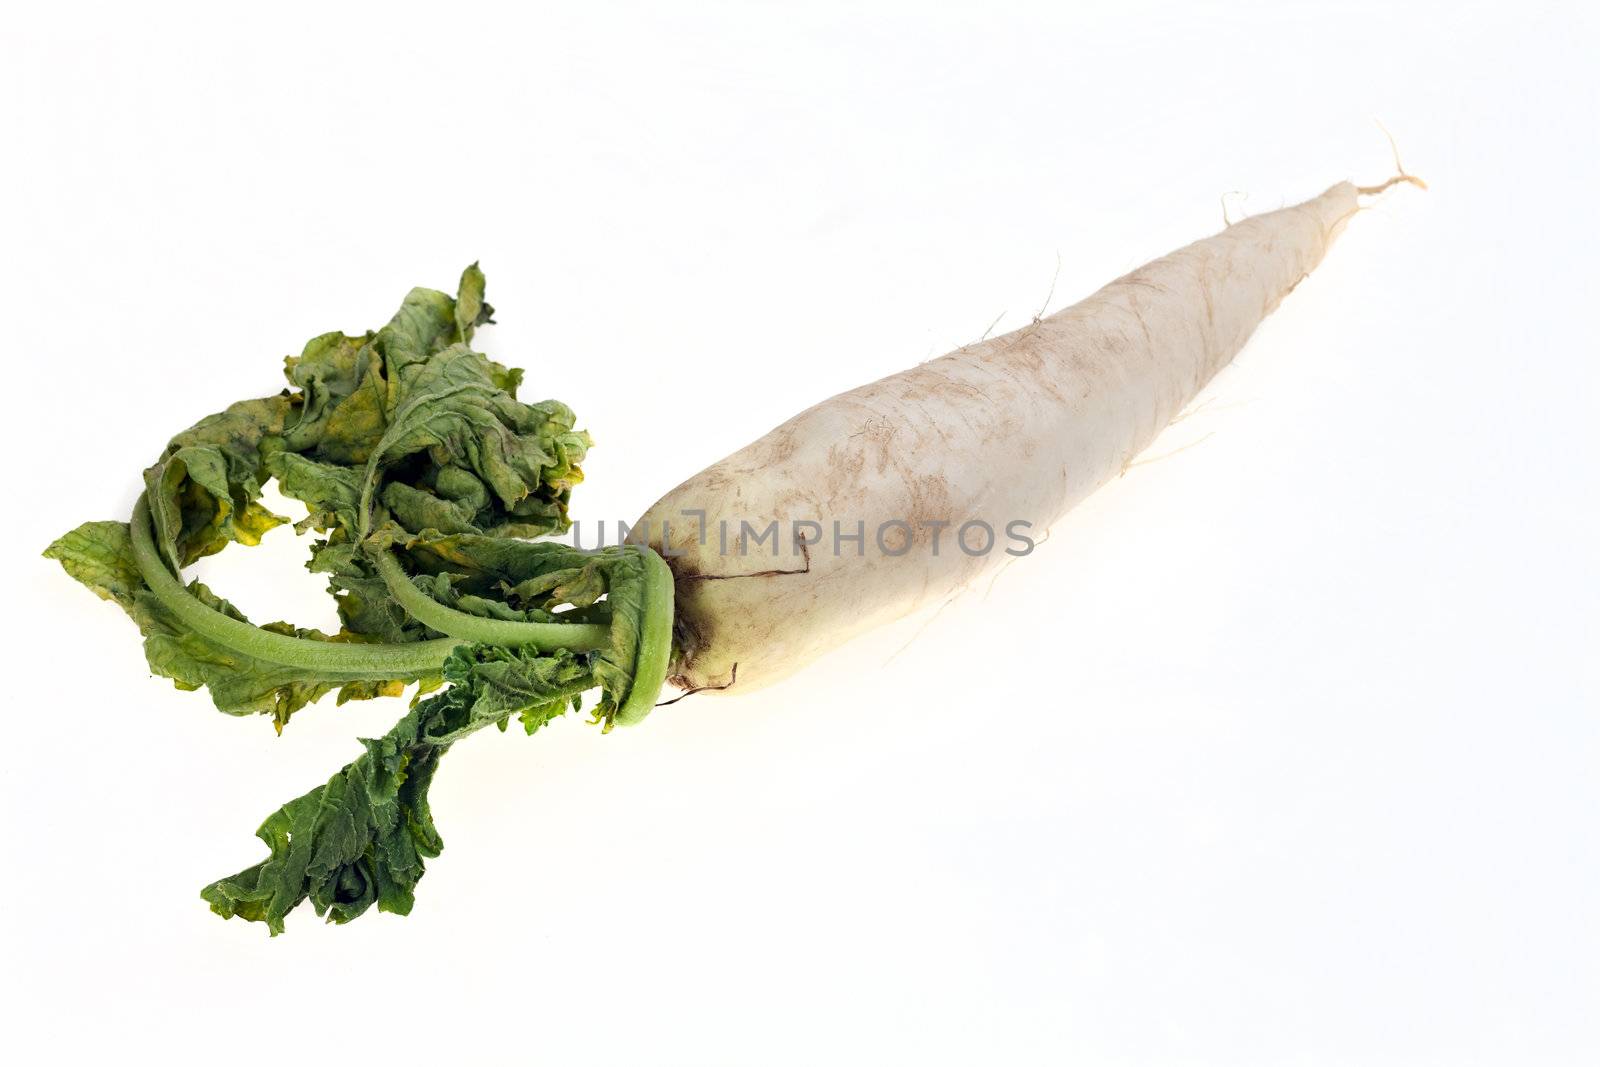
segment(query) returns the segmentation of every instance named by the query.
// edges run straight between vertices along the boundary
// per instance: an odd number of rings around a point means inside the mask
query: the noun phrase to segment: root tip
[[[1393,136],[1380,120],[1378,125],[1388,140],[1393,154],[1396,175],[1379,185],[1373,186],[1359,186],[1355,189],[1359,195],[1378,195],[1398,183],[1405,182],[1413,185],[1425,191],[1429,189],[1427,183],[1418,177],[1407,173],[1401,161],[1397,145]]]
[[[1398,183],[1409,183],[1425,191],[1429,188],[1427,183],[1420,178],[1409,174],[1401,173],[1378,185],[1372,186],[1356,186],[1356,192],[1361,195],[1371,196],[1380,194]]]

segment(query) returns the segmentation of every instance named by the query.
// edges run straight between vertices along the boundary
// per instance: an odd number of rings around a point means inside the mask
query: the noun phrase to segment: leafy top
[[[439,852],[425,793],[439,758],[460,736],[517,715],[530,733],[599,687],[594,717],[608,727],[643,719],[664,679],[671,637],[672,582],[664,563],[647,548],[626,545],[591,553],[534,538],[569,528],[568,504],[590,442],[564,403],[518,401],[522,371],[506,368],[470,348],[476,328],[492,320],[477,264],[464,271],[456,295],[413,288],[387,326],[364,335],[322,334],[285,362],[290,390],[230,406],[177,434],[144,476],[144,493],[129,522],[85,522],[46,549],[76,580],[124,609],[141,630],[150,667],[183,689],[208,688],[216,707],[231,714],[267,713],[280,731],[295,711],[336,689],[340,700],[397,694],[417,682],[418,701],[398,725],[325,785],[274,813],[258,832],[273,851],[267,862],[206,888],[206,897],[218,913],[265,921],[277,933],[285,913],[302,899],[341,923],[370,907],[406,912],[424,859]],[[331,635],[279,622],[257,627],[200,582],[182,583],[181,568],[232,543],[251,545],[284,520],[261,505],[262,486],[270,479],[308,509],[297,528],[317,531],[308,568],[327,577],[343,625]]]

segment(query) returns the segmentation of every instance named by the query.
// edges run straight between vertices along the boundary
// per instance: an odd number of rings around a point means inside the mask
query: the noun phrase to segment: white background
[[[1,67],[8,478],[1,1043],[31,1063],[148,1053],[166,1062],[1557,1064],[1600,1060],[1597,668],[1595,19],[1569,4],[1116,4],[693,7],[697,10],[423,7],[25,7],[7,15]],[[1433,191],[1397,190],[1354,220],[1330,256],[1145,462],[1056,526],[1046,546],[940,611],[864,639],[779,687],[740,699],[693,698],[612,736],[569,720],[536,737],[481,735],[451,753],[433,795],[447,849],[421,885],[416,913],[330,928],[297,911],[284,938],[207,913],[198,887],[263,855],[251,831],[275,806],[321,781],[399,714],[398,701],[304,710],[281,739],[148,675],[131,625],[37,554],[80,520],[122,517],[166,436],[233,400],[278,390],[278,361],[319,331],[378,327],[412,284],[446,287],[480,258],[500,317],[479,345],[576,409],[597,440],[577,514],[629,518],[673,484],[813,401],[1032,317],[1061,262],[1051,307],[1221,225],[1221,194],[1237,216],[1391,173],[1378,117]],[[290,532],[201,568],[254,617],[333,618]]]

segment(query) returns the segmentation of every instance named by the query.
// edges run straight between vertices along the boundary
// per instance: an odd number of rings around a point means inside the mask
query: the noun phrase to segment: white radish
[[[681,688],[744,691],[781,679],[858,633],[948,597],[1031,539],[1088,494],[1119,474],[1238,352],[1259,324],[1317,265],[1365,195],[1414,178],[1403,174],[1375,188],[1342,183],[1301,204],[1246,219],[1124,275],[1077,304],[1006,335],[983,341],[821,402],[681,484],[648,509],[637,527],[667,558],[675,577],[677,648],[670,679]],[[986,552],[983,525],[995,535]]]

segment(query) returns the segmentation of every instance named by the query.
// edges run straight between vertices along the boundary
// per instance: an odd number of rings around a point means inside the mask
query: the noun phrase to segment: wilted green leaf
[[[308,898],[317,913],[336,923],[348,922],[376,904],[381,911],[409,914],[425,860],[439,855],[443,843],[433,823],[427,793],[440,760],[454,742],[486,726],[520,716],[529,734],[570,708],[594,681],[586,657],[564,652],[541,656],[493,646],[464,646],[451,655],[443,670],[449,689],[416,705],[384,738],[363,741],[365,752],[324,784],[277,810],[257,831],[272,853],[266,861],[207,886],[202,895],[218,915],[265,922],[273,934],[282,933],[284,916]]]

